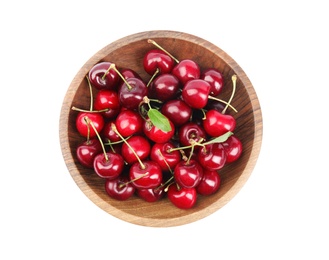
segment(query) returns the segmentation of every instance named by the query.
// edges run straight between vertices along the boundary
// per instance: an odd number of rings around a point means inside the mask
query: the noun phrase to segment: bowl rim
[[[260,104],[257,95],[253,86],[246,74],[233,58],[220,48],[207,40],[191,34],[183,32],[167,30],[157,30],[153,31],[146,31],[133,34],[126,36],[108,44],[93,55],[81,68],[76,74],[68,88],[63,101],[60,114],[59,129],[60,144],[63,157],[68,170],[77,185],[90,200],[99,207],[111,215],[122,220],[135,224],[144,226],[163,227],[177,226],[194,222],[207,216],[218,210],[229,202],[241,189],[249,178],[255,166],[260,153],[263,134],[263,122]],[[148,38],[174,38],[190,42],[195,44],[206,43],[201,46],[220,56],[220,57],[238,76],[245,86],[248,93],[252,98],[250,101],[255,119],[253,144],[251,148],[250,155],[243,172],[230,189],[221,198],[221,204],[213,203],[211,207],[207,207],[196,212],[175,218],[167,219],[147,218],[141,219],[141,218],[122,211],[117,208],[102,201],[97,200],[98,196],[92,189],[86,189],[85,182],[74,163],[74,159],[67,144],[69,143],[69,111],[66,107],[71,104],[75,93],[80,85],[75,83],[81,81],[96,62],[101,60],[107,54],[122,46]]]

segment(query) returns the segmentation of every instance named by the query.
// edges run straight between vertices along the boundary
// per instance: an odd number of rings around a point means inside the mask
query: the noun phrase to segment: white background
[[[128,259],[298,259],[329,259],[328,160],[328,61],[329,57],[328,12],[326,1],[207,1],[142,1],[33,1],[2,1],[0,5],[1,124],[0,131],[1,170],[0,189],[0,259],[110,259],[121,257]],[[222,209],[206,218],[191,224],[172,228],[150,228],[130,224],[115,218],[98,208],[78,188],[66,168],[59,145],[59,116],[62,102],[69,84],[80,68],[94,53],[113,41],[134,33],[159,29],[180,31],[193,34],[212,42],[230,55],[244,70],[253,84],[261,103],[264,123],[264,135],[260,157],[250,178],[238,195]]]

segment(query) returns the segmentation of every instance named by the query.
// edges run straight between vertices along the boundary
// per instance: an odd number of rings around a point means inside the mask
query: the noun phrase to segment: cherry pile
[[[221,180],[220,171],[226,164],[236,161],[242,153],[242,142],[233,134],[236,124],[235,118],[227,113],[227,109],[237,112],[231,104],[236,88],[236,76],[232,75],[232,93],[229,101],[218,99],[224,85],[222,73],[213,67],[202,71],[197,63],[191,59],[178,60],[153,40],[147,41],[157,47],[145,53],[141,65],[151,78],[146,82],[131,68],[117,68],[114,62],[103,61],[94,65],[86,75],[91,97],[89,109],[71,107],[76,113],[76,128],[80,135],[87,139],[76,148],[77,160],[85,167],[92,169],[96,175],[105,180],[105,190],[109,196],[118,200],[125,200],[134,195],[149,202],[155,202],[166,196],[177,208],[186,209],[193,207],[197,201],[197,195],[206,196],[211,195],[219,189]]]

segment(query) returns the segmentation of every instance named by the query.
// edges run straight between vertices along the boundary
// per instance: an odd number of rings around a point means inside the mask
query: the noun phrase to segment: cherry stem
[[[168,55],[177,63],[179,63],[179,60],[177,59],[171,54],[161,46],[153,40],[152,39],[148,39],[147,42],[150,43],[151,43],[161,50],[163,51]]]
[[[93,97],[92,86],[89,79],[87,75],[86,74],[86,78],[88,83],[90,94],[90,111],[88,112],[93,111]]]
[[[172,183],[170,183],[174,178],[174,176],[171,177],[164,183],[154,189],[156,191],[160,189],[168,184],[170,184],[163,190],[166,192],[167,192],[169,187]]]
[[[140,159],[136,152],[134,150],[124,137],[120,134],[116,127],[114,123],[111,123],[111,127],[114,132],[120,137],[131,150],[136,157],[142,169],[145,169],[146,167]]]
[[[95,132],[97,137],[98,137],[99,140],[104,154],[105,160],[107,161],[109,160],[107,154],[105,147],[101,138],[99,134],[92,121],[86,116],[85,115],[84,120],[86,123],[86,124],[91,126]]]
[[[128,184],[129,184],[135,181],[144,177],[150,173],[148,172],[145,173],[138,177],[134,179],[119,185],[119,188],[121,188],[127,185]]]
[[[231,105],[227,102],[221,99],[213,97],[214,96],[208,96],[208,100],[209,99],[221,102],[225,104],[231,108],[231,109],[237,113],[238,111]]]
[[[231,96],[228,102],[225,107],[222,111],[222,113],[223,115],[226,111],[228,107],[228,106],[231,102],[235,94],[236,89],[236,85],[237,77],[238,76],[234,75],[231,77],[233,85],[232,87],[233,87]]]
[[[162,153],[160,149],[159,149],[155,152],[157,152],[160,157],[161,157],[168,168],[171,174],[173,174],[173,172],[165,158]]]
[[[106,75],[108,74],[111,69],[112,69],[117,73],[127,86],[127,87],[130,91],[132,88],[132,87],[127,81],[124,77],[116,67],[116,66],[113,62],[108,69],[104,74],[102,78],[104,80]]]
[[[109,111],[109,110],[108,108],[100,110],[93,110],[91,111],[75,107],[74,105],[72,108],[72,110],[81,112],[96,113],[100,113]]]
[[[160,71],[158,67],[148,82],[146,86],[149,87],[149,86],[153,80]]]

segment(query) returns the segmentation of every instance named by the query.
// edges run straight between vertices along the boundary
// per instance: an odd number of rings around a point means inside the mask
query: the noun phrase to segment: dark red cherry
[[[209,144],[198,150],[197,157],[198,162],[201,164],[204,169],[211,170],[218,170],[222,168],[225,164],[226,160],[226,152],[223,145],[220,143],[212,143],[214,144]]]
[[[180,87],[180,83],[179,81],[174,75],[166,73],[159,76],[151,83],[149,92],[152,92],[151,96],[161,101],[165,101],[170,100],[176,97],[177,94]]]
[[[113,142],[117,142],[121,140],[122,140],[112,129],[111,124],[116,122],[114,121],[116,120],[113,120],[106,122],[101,133],[102,139],[106,141]]]
[[[186,60],[182,60],[177,64],[176,64],[171,73],[179,79],[179,80],[183,85],[190,80],[195,79],[199,79],[200,77],[200,69],[198,64],[194,61],[189,59],[184,59]]]
[[[131,69],[127,68],[123,69],[121,69],[120,72],[122,76],[126,79],[131,78],[135,78],[142,79],[140,75],[135,71]],[[122,80],[120,77],[121,83],[122,85]]]
[[[179,151],[174,151],[170,152],[170,149],[175,148],[174,144],[171,142],[167,142],[165,143],[156,143],[152,146],[150,154],[150,157],[152,161],[156,161],[160,166],[163,171],[169,171],[169,167],[172,171],[173,170],[175,166],[179,163],[181,159],[181,155]]]
[[[168,101],[164,103],[161,109],[162,114],[166,116],[170,120],[172,121],[175,126],[180,126],[188,122],[191,117],[192,112],[192,108],[186,104],[183,100],[178,99],[174,99]]]
[[[108,111],[101,113],[107,118],[113,118],[119,113],[120,109],[120,104],[118,96],[116,91],[104,89],[100,90],[99,90],[95,98],[94,104],[94,108],[95,110],[99,110],[108,109]]]
[[[234,117],[228,114],[223,114],[220,112],[216,110],[213,109],[206,112],[205,118],[203,121],[203,127],[207,134],[211,136],[216,137],[220,136],[228,132],[229,131],[233,132],[235,128],[236,124]]]
[[[158,69],[160,74],[169,73],[170,73],[175,64],[174,60],[167,54],[163,51],[159,49],[152,49],[146,53],[143,59],[143,65],[144,69],[149,75],[153,75],[156,71]]]
[[[139,113],[135,111],[131,110],[122,110],[118,115],[115,121],[115,124],[119,132],[123,137],[127,137],[134,134],[138,134],[142,132],[143,126],[143,120]]]
[[[203,140],[206,138],[206,134],[203,128],[196,123],[194,122],[188,122],[179,128],[178,133],[179,141],[183,146],[187,146],[191,145],[191,142],[189,141],[193,140],[196,142],[198,142]]]
[[[76,127],[78,131],[82,136],[87,137],[88,137],[88,133],[90,138],[96,137],[96,133],[93,128],[88,122],[91,121],[98,133],[102,131],[104,124],[104,120],[103,116],[99,113],[83,112],[79,112],[79,113],[76,119]],[[88,118],[87,122],[86,119],[86,118]]]
[[[182,92],[182,97],[185,102],[190,106],[193,108],[200,109],[204,108],[207,104],[210,91],[210,85],[207,81],[200,79],[195,79],[187,82],[184,86]]]
[[[171,127],[171,130],[167,132],[165,132],[154,125],[153,124],[149,119],[148,119],[144,121],[143,126],[143,131],[146,136],[151,140],[154,142],[159,143],[164,143],[169,141],[174,136],[175,132],[175,127],[173,123],[169,120],[169,123]]]
[[[148,161],[143,161],[143,165],[144,167],[141,166],[139,162],[134,163],[130,168],[129,175],[130,179],[135,187],[139,189],[148,189],[157,187],[161,184],[162,180],[162,172],[161,168],[158,163],[150,160],[146,160]]]
[[[223,88],[223,78],[222,73],[218,70],[214,68],[210,68],[206,70],[201,74],[200,79],[202,79],[206,81],[210,84],[211,88],[210,89],[210,95],[215,96],[219,95],[221,92]]]
[[[95,156],[101,153],[102,152],[102,148],[100,143],[98,139],[96,138],[92,138],[78,145],[76,152],[77,158],[80,163],[85,167],[89,168],[93,168],[93,163]]]
[[[204,170],[202,179],[201,180],[199,184],[196,188],[197,193],[207,196],[213,194],[218,191],[221,182],[221,178],[217,171],[214,171]]]
[[[178,188],[176,184],[173,184],[169,186],[167,194],[168,198],[172,203],[172,204],[181,209],[189,209],[193,207],[196,203],[197,199],[197,193],[195,188],[183,188],[185,187]]]
[[[138,108],[139,105],[143,99],[143,97],[147,96],[148,92],[148,89],[145,84],[141,79],[135,78],[128,78],[126,81],[128,82],[129,86],[125,83],[122,83],[119,88],[118,93],[120,104],[126,108],[131,109],[133,110]]]
[[[187,188],[192,188],[197,186],[201,180],[201,179],[203,175],[203,169],[199,163],[195,160],[189,160],[188,162],[182,161],[181,161],[175,166],[174,173],[174,177],[176,182],[181,186]]]
[[[234,135],[232,135],[224,142],[221,144],[223,145],[226,152],[226,162],[229,163],[236,161],[241,155],[242,151],[242,144],[239,138]]]
[[[116,71],[112,69],[107,72],[112,63],[110,62],[102,62],[95,64],[90,70],[88,74],[90,82],[94,87],[100,90],[101,89],[116,89],[119,78],[119,76]],[[107,75],[104,77],[105,73]]]
[[[163,188],[157,187],[156,188],[146,189],[137,189],[136,192],[139,197],[148,202],[154,202],[159,200],[164,197],[164,195],[165,193]]]
[[[97,155],[94,159],[94,164],[93,162],[95,172],[99,177],[104,178],[114,179],[118,177],[121,173],[123,171],[124,165],[124,161],[121,155],[116,153],[110,152],[106,152],[107,158],[106,158],[104,153],[101,153]]]
[[[123,143],[121,149],[121,153],[125,161],[129,164],[131,164],[138,161],[138,160],[135,154],[136,153],[140,160],[144,160],[145,159],[149,156],[151,148],[151,146],[148,140],[145,137],[136,135],[131,137],[127,140],[128,145],[125,143]]]
[[[120,175],[120,176],[113,180],[109,179],[106,180],[105,185],[105,189],[108,195],[113,198],[119,200],[126,200],[131,197],[132,197],[135,191],[135,187],[130,183],[128,177],[127,177]]]

